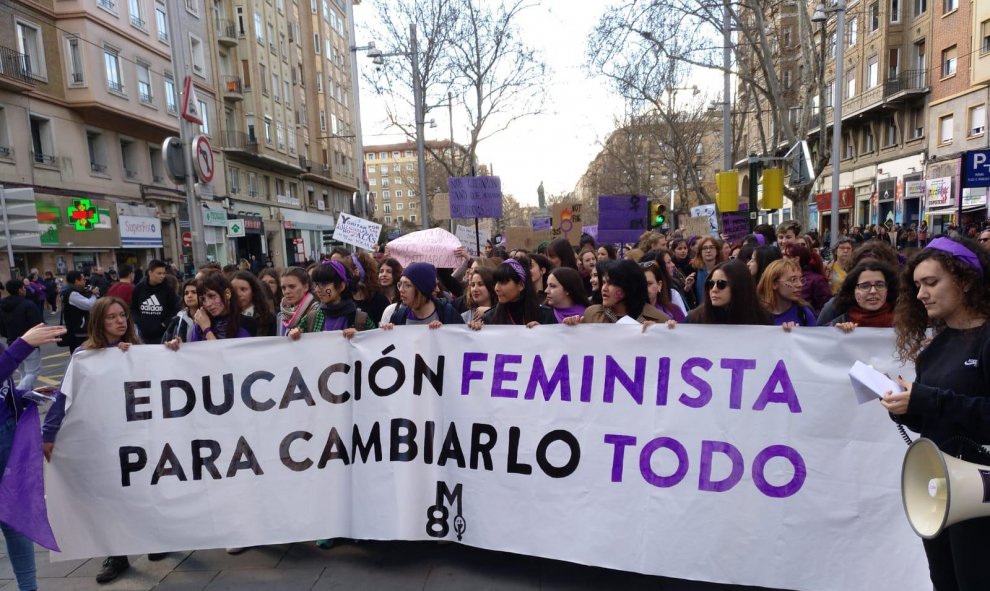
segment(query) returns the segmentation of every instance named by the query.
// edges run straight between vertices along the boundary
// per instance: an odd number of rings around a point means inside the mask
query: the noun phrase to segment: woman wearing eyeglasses
[[[698,324],[756,325],[773,325],[771,316],[759,301],[752,275],[746,265],[738,261],[728,261],[715,267],[710,276],[703,285],[704,290],[702,303],[687,315],[687,322]]]
[[[897,300],[898,290],[896,271],[886,263],[873,259],[868,259],[861,262],[848,273],[832,305],[833,312],[838,315],[829,323],[846,333],[850,332],[859,326],[887,328],[894,325],[894,307]]]
[[[463,324],[463,318],[452,305],[433,296],[437,286],[437,270],[431,263],[419,262],[411,264],[404,269],[397,285],[399,292],[400,302],[388,322],[381,324],[380,328],[390,330],[399,325],[428,325],[432,330],[447,324]]]
[[[714,238],[707,236],[700,239],[696,245],[697,249],[697,256],[690,262],[695,271],[685,278],[685,289],[693,291],[696,302],[702,302],[705,298],[705,284],[715,267],[724,261],[720,242]]]
[[[757,286],[757,290],[760,301],[773,317],[773,324],[780,326],[816,326],[816,317],[814,312],[811,308],[801,297],[801,289],[804,284],[800,267],[795,262],[784,260],[778,260],[771,263],[764,272]]]
[[[832,297],[832,291],[826,278],[823,262],[820,256],[813,252],[802,242],[787,244],[783,251],[784,258],[792,260],[799,264],[802,271],[803,281],[801,297],[811,305],[817,315],[825,305]]]
[[[882,403],[896,421],[936,443],[944,454],[979,464],[990,464],[983,446],[990,443],[990,285],[990,255],[971,240],[939,237],[912,258],[901,278],[903,288],[896,306],[896,344],[900,360],[915,362],[916,376],[913,385],[897,378],[902,392],[886,392]],[[990,571],[986,567],[986,549],[990,534],[990,518],[982,517],[962,521],[949,526],[934,538],[923,540],[933,584],[940,591],[990,589]]]

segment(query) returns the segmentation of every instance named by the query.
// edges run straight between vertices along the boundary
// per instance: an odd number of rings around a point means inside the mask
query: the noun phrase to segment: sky
[[[571,0],[542,0],[520,14],[519,24],[524,42],[540,51],[552,71],[547,87],[543,114],[516,121],[507,129],[483,141],[477,150],[480,162],[491,166],[495,174],[501,178],[503,193],[511,194],[524,205],[537,205],[537,186],[542,182],[547,196],[573,190],[623,111],[623,100],[611,91],[603,79],[589,78],[584,68],[587,38],[609,2],[582,2]],[[361,120],[365,144],[405,140],[402,134],[387,135],[384,104],[361,80]],[[426,140],[447,139],[449,132],[445,107],[430,113],[428,119],[436,116],[437,128],[426,128]],[[374,16],[373,2],[386,0],[371,0],[354,7],[355,20],[359,28]],[[467,142],[467,124],[458,124],[455,96],[454,142]],[[359,68],[373,68],[369,60],[358,57]],[[370,41],[359,37],[357,42],[362,45]]]

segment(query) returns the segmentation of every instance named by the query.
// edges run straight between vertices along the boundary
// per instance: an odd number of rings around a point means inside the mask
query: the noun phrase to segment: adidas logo
[[[140,304],[140,311],[142,314],[159,315],[163,313],[164,308],[160,303],[156,295],[153,295]]]

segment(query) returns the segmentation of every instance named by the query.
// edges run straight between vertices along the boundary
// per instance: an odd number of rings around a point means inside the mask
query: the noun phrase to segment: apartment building
[[[198,131],[208,137],[216,155],[213,197],[203,198],[208,256],[222,264],[253,255],[281,266],[319,255],[338,211],[351,211],[352,195],[362,187],[354,162],[360,160],[360,138],[354,138],[336,176],[310,175],[311,148],[306,129],[309,121],[304,84],[309,73],[303,56],[313,51],[311,38],[303,39],[302,16],[337,14],[334,45],[347,58],[354,34],[350,0],[301,5],[302,0],[181,0],[45,0],[33,2],[13,0],[0,18],[0,183],[8,189],[31,189],[40,237],[14,240],[15,266],[22,272],[34,268],[57,271],[132,263],[141,264],[154,257],[191,262],[184,188],[170,181],[162,161],[161,144],[166,137],[177,136],[183,78],[190,76],[203,122]],[[338,65],[348,102],[335,113],[350,126],[358,106],[352,58]],[[174,73],[170,56],[178,43],[188,57],[188,71]],[[230,219],[242,219],[245,236],[228,237],[227,226]],[[171,30],[170,17],[178,17],[179,31]]]

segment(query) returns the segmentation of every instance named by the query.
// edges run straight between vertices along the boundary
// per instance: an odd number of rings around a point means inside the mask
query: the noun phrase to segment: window
[[[845,93],[844,98],[849,99],[855,96],[856,92],[856,73],[854,68],[850,68],[846,74],[845,89]]]
[[[969,109],[968,116],[968,121],[969,135],[972,136],[982,135],[985,131],[986,127],[986,105],[978,105]]]
[[[385,215],[384,220],[386,224],[390,224],[392,223],[392,219],[391,216],[386,216]]]
[[[416,221],[416,215],[410,215],[409,218],[410,223],[415,223]]]
[[[373,153],[368,153],[365,155],[367,160],[375,160],[376,158],[376,154],[372,152]]]
[[[150,65],[142,62],[137,62],[136,67],[139,97],[140,102],[150,105],[153,104],[153,99],[151,83],[151,76]]]
[[[401,176],[394,178],[396,186],[397,185],[399,185],[403,184],[403,180]]]
[[[853,139],[851,134],[843,133],[843,159],[850,159],[855,157],[855,147]]]
[[[177,103],[177,95],[176,88],[173,78],[165,76],[164,80],[166,105],[169,113],[173,114],[177,114],[178,110]]]
[[[319,33],[314,33],[314,51],[318,56],[321,52],[321,38]]]
[[[6,121],[7,121],[6,114],[4,107],[0,104],[0,158],[10,158],[12,155],[12,151]]]
[[[116,14],[116,5],[114,0],[97,0],[97,6],[114,14]]]
[[[867,89],[871,89],[875,87],[879,84],[879,67],[878,56],[874,56],[869,58],[867,66],[866,87]]]
[[[130,21],[132,25],[141,29],[145,29],[146,25],[144,18],[143,8],[142,10],[141,0],[129,0],[128,4]]]
[[[399,163],[395,163],[392,170],[395,172],[400,172],[401,170],[402,165]]]
[[[395,204],[395,207],[396,211],[402,211],[404,207],[404,204],[400,202],[399,202]]]
[[[399,159],[400,157],[400,152],[398,151],[393,151],[392,154],[392,158],[395,159]]]
[[[156,28],[157,28],[159,40],[167,43],[169,40],[168,22],[165,4],[156,1],[155,8]]]
[[[836,55],[837,39],[837,35],[834,31],[828,35],[828,54],[831,59],[835,59]]]
[[[417,204],[415,203],[417,202],[409,202],[408,205],[408,209],[411,210],[416,209]]]
[[[236,21],[237,31],[238,37],[244,37],[246,33],[244,10],[244,6],[235,6]]]
[[[124,89],[120,67],[120,63],[118,50],[106,46],[104,51],[106,76],[108,89],[112,92],[119,94],[124,94]]]
[[[54,152],[53,142],[52,125],[50,120],[39,116],[30,115],[30,127],[32,139],[32,152],[34,163],[51,166],[56,163]]]
[[[395,191],[395,197],[398,198],[402,198],[403,194],[404,193],[400,190],[396,190],[398,191]]]
[[[185,6],[187,11],[196,16],[200,15],[199,14],[199,0],[185,0]]]
[[[281,96],[280,83],[279,78],[277,73],[273,71],[271,75],[272,83],[272,91],[274,99],[277,103],[281,101]]]
[[[136,145],[134,141],[120,139],[121,163],[127,180],[134,180],[138,179],[138,175],[137,160],[135,150]]]
[[[854,17],[849,20],[847,28],[847,46],[851,47],[855,45],[857,41],[858,29],[858,18]]]
[[[981,43],[980,50],[981,56],[990,52],[990,19],[989,19],[982,22],[980,26],[981,28]]]
[[[387,203],[386,203],[384,204],[383,205],[383,212],[386,213],[391,213],[391,204]]]
[[[925,115],[923,107],[917,107],[911,111],[911,139],[916,139],[924,137],[925,123]]]
[[[391,198],[390,191],[385,190],[382,194],[384,200],[388,200]]]
[[[889,19],[891,23],[899,23],[901,19],[900,16],[900,4],[901,0],[889,0],[890,4],[889,9],[890,19]]]
[[[927,0],[914,0],[914,14],[916,17],[924,14],[927,10]]]
[[[948,13],[954,11],[958,9],[958,0],[943,0],[943,13]]]
[[[197,100],[197,104],[202,121],[202,125],[200,125],[200,133],[206,135],[210,135],[209,122],[209,116],[207,108],[207,104],[201,100]]]
[[[162,160],[162,153],[160,148],[151,145],[148,150],[153,183],[160,184],[164,183],[165,177],[164,164]]]
[[[80,85],[84,83],[84,69],[82,61],[81,40],[75,36],[67,36],[66,40],[67,62],[69,78],[69,85]]]
[[[205,65],[206,61],[203,43],[200,38],[190,33],[190,42],[192,66],[194,73],[203,76],[205,71]]]
[[[103,138],[101,133],[93,131],[86,131],[86,138],[90,164],[91,173],[101,175],[105,175],[107,169],[105,153],[103,145]]]
[[[938,142],[940,145],[949,144],[953,141],[953,132],[954,118],[952,114],[939,117],[938,124]]]
[[[324,41],[325,43],[325,55],[329,57],[334,54],[334,49],[331,42],[331,37],[327,36]]]
[[[285,129],[284,125],[282,121],[276,121],[276,133],[277,145],[279,149],[285,149]]]
[[[890,48],[888,52],[888,80],[898,80],[900,73],[900,48]]]
[[[375,178],[369,178],[368,181],[369,186],[377,186],[377,179]]]
[[[267,96],[268,92],[267,79],[267,70],[265,64],[259,64],[259,78],[261,85],[261,90],[262,94]]]
[[[382,160],[386,160],[388,156],[388,153],[386,152],[379,152],[379,159]]]
[[[943,78],[955,75],[957,70],[957,46],[953,46],[943,50],[941,64],[941,75]]]
[[[897,126],[895,117],[888,117],[885,128],[884,139],[884,147],[891,147],[897,145]]]
[[[863,140],[863,153],[872,153],[875,148],[875,138],[871,127],[869,125],[864,129]]]
[[[272,144],[272,122],[270,118],[266,117],[264,120],[264,124],[265,140],[266,144]]]
[[[42,42],[42,33],[40,28],[26,22],[16,21],[16,27],[18,50],[23,56],[21,66],[26,73],[37,78],[45,78],[47,74]]]
[[[868,6],[868,24],[870,33],[876,32],[880,27],[880,5],[879,0],[875,0]]]
[[[390,186],[388,178],[382,178],[381,181],[381,186],[384,187],[388,187]]]
[[[370,173],[375,173],[377,169],[376,170],[376,165],[368,165],[367,167],[367,171]]]
[[[264,36],[264,31],[262,19],[260,13],[256,12],[254,14],[254,28],[257,42],[263,45],[265,41]]]
[[[792,85],[792,79],[791,70],[787,69],[782,72],[783,75],[782,78],[783,87],[786,89],[790,89]]]
[[[405,169],[408,171],[412,171],[413,169],[413,165],[412,163],[408,163],[405,165]]]
[[[319,122],[320,130],[325,132],[327,128],[326,115],[324,110],[319,110]]]
[[[240,187],[240,169],[233,167],[229,167],[228,177],[227,178],[229,186],[229,191],[234,194],[239,193]]]

